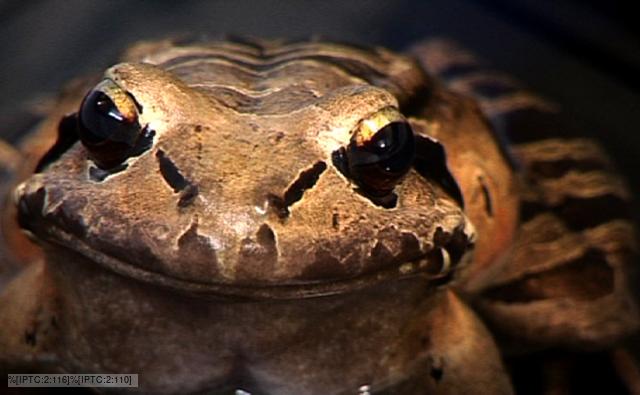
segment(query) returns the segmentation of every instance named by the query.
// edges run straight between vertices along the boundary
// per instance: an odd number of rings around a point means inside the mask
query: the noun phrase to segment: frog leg
[[[21,160],[21,154],[13,147],[4,141],[0,139],[0,196],[7,196],[13,177]],[[15,270],[15,266],[12,255],[8,249],[5,242],[7,238],[5,234],[7,231],[0,226],[0,291],[9,279]],[[5,205],[0,199],[0,203],[4,209]],[[7,215],[3,209],[3,217]]]
[[[499,140],[511,143],[506,149],[520,171],[520,229],[509,252],[485,280],[483,285],[472,291],[482,294],[478,305],[492,326],[519,344],[564,345],[586,348],[609,345],[637,329],[639,324],[638,310],[630,289],[630,272],[638,253],[637,236],[630,212],[630,193],[605,153],[594,141],[586,138],[557,111],[556,107],[520,88],[516,82],[498,73],[488,71],[468,52],[448,42],[436,41],[421,45],[417,51],[427,59],[439,59],[431,71],[442,78],[453,89],[476,98],[496,131]]]
[[[0,291],[7,281],[18,271],[30,263],[42,259],[40,248],[27,237],[21,230],[17,222],[16,211],[12,196],[13,188],[32,173],[39,156],[47,150],[47,145],[52,144],[51,139],[38,132],[41,123],[50,107],[43,98],[33,104],[16,109],[15,113],[8,117],[2,117],[4,131],[9,132],[8,141],[0,139]]]
[[[345,295],[349,301],[341,300],[328,311],[322,306],[322,317],[332,317],[328,320],[315,318],[300,327],[292,334],[280,337],[276,347],[267,352],[263,350],[257,355],[245,352],[243,357],[252,362],[244,365],[245,377],[249,377],[257,392],[273,394],[293,394],[297,393],[347,395],[366,393],[385,395],[452,395],[456,394],[501,395],[513,394],[513,389],[495,341],[483,322],[459,296],[449,289],[441,289],[428,297],[404,299],[402,293],[384,291],[386,287],[401,289],[396,285],[387,284],[363,294]],[[393,305],[403,301],[409,315],[399,314],[390,321],[380,316],[389,302]],[[364,314],[362,323],[353,317],[354,311]],[[310,317],[314,317],[314,307],[303,310]],[[298,301],[312,306],[316,301]],[[418,281],[420,289],[425,283]],[[354,324],[359,329],[354,333]]]
[[[630,214],[631,196],[625,184],[602,149],[562,115],[556,106],[524,90],[512,79],[498,72],[489,71],[473,54],[448,41],[436,40],[416,46],[413,51],[427,70],[441,79],[453,90],[476,99],[519,174],[520,205],[519,214],[519,229],[509,250],[484,270],[465,280],[464,290],[475,298],[475,307],[493,330],[505,350],[567,349],[577,352],[607,349],[638,329],[640,321],[637,303],[631,291],[631,272],[638,258],[637,233]]]
[[[31,369],[46,366],[55,362],[53,351],[58,326],[55,311],[55,292],[46,270],[43,260],[29,265],[24,269],[0,291],[0,319],[2,323],[0,327],[0,371],[16,369],[21,367]]]
[[[39,135],[33,135],[33,126],[41,120],[42,116],[35,111],[23,111],[14,119],[4,120],[8,130],[14,132],[14,138],[32,135],[33,139],[22,141],[28,149],[17,148],[0,139],[0,204],[2,208],[0,222],[0,372],[21,368],[30,371],[52,360],[51,348],[57,325],[53,305],[54,298],[52,285],[49,281],[40,247],[34,243],[21,231],[16,218],[16,211],[12,199],[12,188],[22,179],[28,176],[33,170],[33,162],[40,153],[30,154],[33,147],[43,147],[50,142]]]
[[[419,366],[415,369],[422,373],[401,384],[384,388],[380,393],[386,395],[420,395],[424,394],[443,395],[453,395],[473,393],[479,395],[505,395],[515,393],[512,384],[497,346],[490,332],[471,308],[453,290],[445,290],[439,297],[438,306],[426,318],[426,322],[417,318],[410,329],[421,335],[411,336],[428,340],[429,346],[427,351],[426,366]],[[412,350],[417,351],[420,347],[414,346]]]
[[[433,315],[433,321],[430,325],[432,329],[430,334],[432,346],[429,352],[431,364],[430,371],[430,383],[434,394],[461,394],[468,393],[471,389],[474,394],[508,394],[513,393],[510,381],[502,362],[501,356],[491,334],[472,310],[451,290],[445,292],[444,301]]]

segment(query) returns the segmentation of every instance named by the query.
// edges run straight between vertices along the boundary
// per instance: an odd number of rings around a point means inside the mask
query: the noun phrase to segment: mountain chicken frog
[[[142,393],[272,394],[322,395],[355,394],[511,394],[527,379],[518,362],[536,354],[544,374],[545,355],[623,355],[618,341],[638,328],[638,312],[628,284],[636,240],[629,216],[630,194],[599,145],[573,131],[553,105],[524,90],[502,74],[486,70],[471,54],[447,41],[426,41],[399,55],[388,50],[314,41],[296,42],[232,39],[224,41],[182,42],[169,40],[139,43],[128,50],[121,61],[100,76],[74,80],[48,109],[47,115],[16,144],[0,143],[0,173],[4,198],[0,258],[0,369],[7,372],[82,373],[136,373]]]

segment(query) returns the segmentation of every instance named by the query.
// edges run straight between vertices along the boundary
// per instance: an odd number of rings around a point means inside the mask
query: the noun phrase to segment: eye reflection
[[[91,158],[101,169],[107,169],[115,167],[121,164],[128,158],[135,155],[141,143],[148,145],[148,142],[141,142],[142,138],[148,137],[149,133],[145,133],[138,120],[141,109],[132,96],[110,79],[105,79],[89,92],[81,104],[78,116],[78,127],[80,139],[89,152]]]
[[[382,110],[361,122],[356,129],[347,147],[342,147],[333,154],[334,165],[368,195],[379,198],[391,195],[394,188],[408,172],[412,165],[415,155],[415,141],[414,134],[409,124],[396,109],[388,108]]]

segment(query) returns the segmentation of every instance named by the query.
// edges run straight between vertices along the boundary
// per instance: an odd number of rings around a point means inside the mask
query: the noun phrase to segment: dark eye
[[[380,198],[391,195],[394,188],[407,173],[413,163],[415,155],[415,141],[413,132],[408,122],[395,110],[387,109],[375,114],[371,117],[361,122],[354,133],[348,146],[341,148],[332,155],[334,163],[342,173],[350,179],[367,194],[375,198]]]
[[[120,164],[135,153],[137,147],[140,143],[141,138],[144,134],[138,120],[140,108],[131,95],[121,88],[112,80],[106,79],[89,92],[82,102],[78,116],[79,136],[82,142],[89,151],[91,157],[98,166],[104,169],[110,169]]]

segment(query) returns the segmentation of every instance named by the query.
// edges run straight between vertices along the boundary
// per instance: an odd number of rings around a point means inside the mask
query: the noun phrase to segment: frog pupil
[[[363,170],[367,169],[371,176],[384,179],[388,178],[390,183],[393,183],[407,171],[413,160],[414,153],[413,134],[410,128],[406,123],[394,122],[384,127],[376,133],[370,144],[365,145],[360,149],[356,148],[352,149],[353,165],[357,173],[358,171],[355,167],[363,166]],[[376,168],[374,171],[372,167]]]
[[[125,161],[128,157],[140,155],[141,151],[148,149],[153,135],[152,131],[145,132],[140,126],[137,119],[137,115],[128,117],[123,114],[111,97],[100,89],[94,89],[86,96],[81,105],[78,115],[78,130],[80,139],[88,150],[91,158],[101,169],[114,169]],[[135,100],[129,97],[131,101]]]
[[[372,196],[377,197],[386,196],[392,193],[394,187],[408,171],[413,162],[415,154],[414,134],[411,128],[407,122],[392,122],[379,130],[368,142],[359,145],[352,141],[347,147],[334,154],[334,163],[344,174],[355,182],[363,191]]]
[[[137,137],[139,128],[131,122],[127,121],[114,103],[104,92],[98,91],[92,91],[86,98],[81,107],[80,115],[81,133],[81,138],[86,142],[92,144],[99,144],[108,140],[124,142],[132,146]]]

